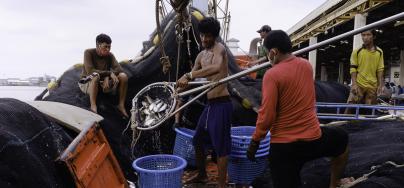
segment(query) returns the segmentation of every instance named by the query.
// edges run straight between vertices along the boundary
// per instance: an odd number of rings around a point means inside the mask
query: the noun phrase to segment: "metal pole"
[[[397,20],[404,18],[404,12],[400,13],[392,16],[378,21],[373,23],[354,30],[348,32],[334,37],[318,43],[313,45],[294,52],[291,54],[295,55],[299,55],[306,52],[319,48],[323,46],[350,36],[369,30],[376,28],[391,22]],[[267,62],[259,65],[237,73],[228,77],[222,79],[218,81],[214,82],[186,91],[178,94],[180,97],[189,95],[197,92],[201,90],[207,89],[216,85],[218,85],[235,79],[244,76],[261,69],[271,66],[271,62]]]
[[[227,42],[229,27],[229,17],[228,8],[229,0],[226,0],[225,13],[223,24],[224,26],[223,30],[224,32],[224,39],[223,37],[224,42]]]

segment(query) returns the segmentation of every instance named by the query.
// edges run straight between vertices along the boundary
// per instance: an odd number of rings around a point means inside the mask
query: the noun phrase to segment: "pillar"
[[[326,65],[325,64],[321,64],[321,81],[327,81],[328,73],[327,75]]]
[[[339,67],[338,82],[342,84],[343,84],[344,80],[344,63],[342,62],[339,63]]]
[[[317,54],[317,50],[313,50],[309,52],[309,61],[312,66],[313,70],[313,78],[315,78],[316,74],[316,62]],[[317,37],[310,37],[309,42],[309,46],[313,45],[317,43]]]
[[[362,27],[366,25],[366,14],[356,14],[354,20],[354,29],[356,29]],[[361,47],[363,43],[362,39],[360,34],[358,34],[354,36],[353,43],[353,49],[356,49]]]

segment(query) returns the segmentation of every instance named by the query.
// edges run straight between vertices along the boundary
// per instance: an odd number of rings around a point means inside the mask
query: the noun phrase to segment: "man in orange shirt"
[[[253,135],[250,145],[247,152],[247,157],[251,160],[255,160],[255,154],[259,147],[259,143],[265,136],[270,129],[271,135],[270,153],[269,158],[273,184],[275,188],[292,188],[299,187],[301,183],[300,176],[300,170],[306,162],[322,157],[331,157],[331,175],[330,188],[334,188],[339,184],[338,180],[346,165],[348,154],[347,143],[348,145],[348,135],[343,129],[335,127],[320,127],[316,114],[315,99],[315,93],[312,67],[306,59],[300,58],[291,54],[291,42],[289,37],[284,31],[278,30],[270,32],[263,42],[268,51],[267,57],[272,63],[273,67],[267,71],[263,78],[262,91],[262,103],[259,112],[256,124],[256,130]]]

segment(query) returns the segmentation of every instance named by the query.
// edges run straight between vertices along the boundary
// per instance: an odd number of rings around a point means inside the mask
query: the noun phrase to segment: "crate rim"
[[[252,134],[251,136],[240,136],[232,135],[231,133],[231,137],[233,138],[240,139],[250,139],[252,138]],[[255,131],[256,127],[254,126],[233,126],[235,127],[231,127],[231,129],[235,128],[236,129],[241,128],[239,129],[245,128],[250,129],[248,128],[253,128]],[[266,137],[264,138],[270,137],[270,132],[268,130]]]
[[[239,144],[249,144],[251,143],[251,139],[248,139],[248,142],[247,139],[244,139],[247,141],[240,141],[242,140],[232,138],[232,142]],[[266,138],[260,141],[260,145],[264,145],[266,146],[270,144],[270,139],[268,138]]]
[[[178,133],[190,138],[193,138],[193,136],[181,130],[182,129],[186,129],[191,131],[195,131],[195,130],[190,129],[182,127],[180,128],[175,128],[175,131],[178,132]]]
[[[187,163],[187,161],[179,156],[166,154],[159,154],[155,155],[150,155],[139,158],[134,161],[133,160],[132,166],[134,169],[140,173],[146,172],[149,173],[153,173],[157,174],[168,173],[176,171],[182,170],[186,167]],[[170,158],[174,158],[179,160],[182,162],[179,166],[172,169],[162,170],[151,170],[142,168],[137,165],[137,163],[138,163],[149,158],[166,158],[166,157]]]

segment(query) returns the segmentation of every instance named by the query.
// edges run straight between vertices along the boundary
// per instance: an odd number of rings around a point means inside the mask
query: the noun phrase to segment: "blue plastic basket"
[[[256,162],[252,162],[247,159],[245,155],[230,155],[229,159],[228,168],[229,181],[238,184],[246,185],[250,185],[253,180],[257,177],[264,173],[265,170],[268,166],[268,160],[267,158],[268,152],[265,153],[256,155]]]
[[[237,156],[240,155],[246,155],[247,151],[247,149],[243,150],[236,150],[232,148],[231,153],[231,155]],[[264,154],[265,153],[269,153],[269,146],[267,147],[261,148],[261,147],[257,150],[256,155]]]
[[[180,157],[173,155],[165,155],[152,155],[139,158],[135,160],[132,164],[133,167],[137,172],[139,176],[139,186],[142,188],[182,188],[182,183],[181,179],[183,174],[183,170],[186,166],[186,161]]]
[[[176,136],[173,153],[175,155],[184,158],[187,162],[187,164],[191,166],[195,166],[195,154],[194,147],[192,141],[195,131],[190,129],[184,128],[175,128]]]
[[[255,130],[255,127],[253,126],[240,126],[236,127],[232,127],[231,130],[231,134],[232,140],[236,140],[242,143],[245,143],[250,141]],[[263,143],[269,142],[270,138],[270,133],[268,132],[267,136],[260,142]]]
[[[248,149],[250,142],[250,141],[244,143],[240,143],[236,140],[232,139],[232,152],[233,150],[240,151],[244,151]],[[267,148],[269,149],[270,144],[268,140],[267,142],[260,142],[259,150],[262,149]]]
[[[241,153],[245,153],[245,152],[248,148],[252,138],[252,134],[254,133],[255,129],[255,127],[251,126],[240,126],[236,127],[232,127],[231,129],[232,145],[232,151],[238,152]],[[263,153],[268,151],[269,150],[270,140],[270,136],[269,131],[267,135],[262,141],[261,139],[260,145],[258,151],[258,153]],[[261,151],[264,150],[266,151]]]

